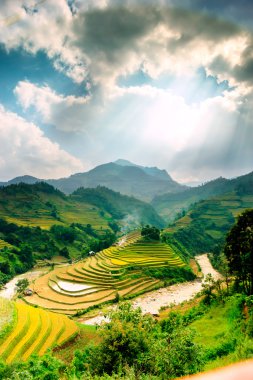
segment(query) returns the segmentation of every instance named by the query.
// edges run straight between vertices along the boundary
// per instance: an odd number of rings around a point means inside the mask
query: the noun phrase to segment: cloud
[[[60,148],[58,144],[54,143],[44,136],[42,131],[35,125],[26,121],[26,120],[15,114],[7,111],[0,104],[0,132],[1,136],[0,143],[1,158],[0,163],[0,176],[2,180],[12,178],[18,175],[29,174],[41,178],[51,178],[67,176],[74,172],[82,170],[84,166],[79,160]]]
[[[43,123],[54,125],[56,129],[67,132],[77,132],[86,128],[86,118],[90,119],[93,112],[94,102],[94,96],[91,104],[89,95],[85,97],[65,96],[57,93],[48,86],[44,86],[40,87],[32,83],[25,81],[20,81],[14,90],[14,92],[24,110],[34,107],[37,113],[39,113],[42,118]]]
[[[253,76],[252,31],[212,14],[200,12],[201,1],[198,9],[191,9],[192,2],[187,0],[190,9],[177,9],[178,2],[166,0],[154,1],[127,0],[124,4],[119,0],[76,1],[71,9],[64,0],[44,2],[34,14],[25,11],[17,0],[1,2],[2,27],[0,31],[0,41],[8,50],[20,47],[34,54],[40,50],[45,51],[52,61],[56,69],[63,72],[79,83],[86,83],[89,95],[85,97],[71,95],[63,96],[46,85],[39,85],[22,80],[16,86],[15,93],[23,109],[28,112],[36,111],[42,123],[54,126],[53,131],[65,131],[65,139],[80,138],[79,150],[92,157],[93,162],[115,159],[123,155],[138,162],[159,165],[166,168],[179,179],[185,179],[192,170],[192,177],[211,178],[215,173],[227,169],[232,176],[239,167],[243,170],[250,167],[251,157],[250,151],[251,135]],[[199,101],[188,102],[180,83],[181,78],[187,85],[194,81],[199,68],[212,77],[214,89],[206,91]],[[149,80],[149,85],[145,82],[135,86],[128,85],[120,87],[119,78],[130,76],[141,70]],[[229,82],[219,93],[214,91],[224,79]],[[160,88],[158,84],[165,77],[171,77],[169,84]],[[203,89],[201,79],[193,91],[200,94]],[[16,14],[19,21],[12,22],[9,16]]]
[[[73,16],[70,8],[65,0],[47,0],[40,2],[34,2],[27,0],[23,1],[15,0],[10,1],[2,0],[0,7],[1,11],[0,30],[0,41],[5,47],[7,51],[14,49],[22,48],[31,54],[35,54],[40,50],[45,51],[50,59],[52,59],[56,69],[62,71],[76,82],[80,83],[85,79],[87,74],[85,64],[79,50],[74,47],[68,48],[68,40],[71,39],[71,28]]]
[[[102,90],[106,93],[114,87],[117,79],[121,75],[133,73],[144,64],[149,76],[154,77],[166,71],[175,74],[188,70],[192,72],[202,66],[213,71],[214,75],[220,75],[211,65],[220,56],[232,69],[227,71],[224,64],[224,73],[229,80],[244,80],[244,71],[250,74],[251,70],[251,62],[249,58],[243,57],[251,44],[251,34],[233,22],[220,19],[213,15],[208,15],[197,10],[186,9],[169,6],[172,2],[168,1],[147,2],[129,1],[122,6],[122,2],[114,0],[80,1],[76,2],[70,7],[65,0],[48,0],[34,5],[31,1],[26,0],[22,2],[18,0],[9,1],[5,0],[1,2],[1,16],[0,41],[8,50],[20,47],[33,54],[41,50],[45,51],[57,70],[61,71],[79,83],[83,81],[90,80],[100,86],[107,88]],[[246,80],[250,80],[249,74]]]
[[[73,21],[73,33],[74,39],[72,43],[81,50],[86,57],[87,64],[93,78],[97,81],[112,85],[119,76],[136,71],[143,63],[150,77],[154,77],[166,71],[176,74],[188,70],[195,71],[199,66],[209,67],[217,56],[221,56],[227,61],[237,64],[236,60],[243,52],[248,43],[249,35],[234,23],[218,19],[199,12],[151,5],[136,5],[96,8],[92,8],[81,14]]]
[[[223,96],[216,96],[195,104],[187,104],[182,96],[175,95],[168,90],[160,89],[155,89],[150,86],[128,88],[121,93],[121,100],[117,97],[114,104],[115,113],[114,118],[110,120],[110,124],[104,126],[97,138],[105,143],[99,155],[113,161],[119,156],[131,159],[135,162],[151,166],[155,165],[167,169],[170,174],[179,181],[185,182],[207,180],[221,175],[229,177],[252,171],[252,147],[253,143],[252,122],[253,113],[252,100],[247,94],[243,98],[240,91],[225,92]],[[108,153],[108,146],[112,147]]]

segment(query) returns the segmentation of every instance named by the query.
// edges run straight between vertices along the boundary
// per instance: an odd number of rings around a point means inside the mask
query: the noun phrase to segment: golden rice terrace
[[[25,301],[32,305],[37,305],[56,312],[67,314],[74,314],[77,312],[102,303],[113,300],[118,296],[126,298],[163,286],[163,281],[146,276],[141,269],[145,268],[171,267],[181,267],[185,265],[181,258],[177,255],[169,245],[158,242],[144,242],[140,240],[140,233],[136,231],[128,235],[121,242],[118,246],[113,246],[100,252],[95,255],[75,264],[69,266],[58,268],[43,276],[37,279],[32,286],[33,291],[33,295],[25,298]]]

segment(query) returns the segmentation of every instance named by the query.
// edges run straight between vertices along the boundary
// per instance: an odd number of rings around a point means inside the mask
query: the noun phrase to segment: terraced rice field
[[[0,250],[6,247],[8,248],[9,246],[9,248],[13,246],[12,245],[1,239],[0,240]]]
[[[113,300],[118,295],[122,297],[127,297],[136,295],[142,292],[148,291],[163,285],[161,281],[144,275],[142,271],[142,267],[184,266],[184,263],[168,245],[158,242],[145,243],[140,241],[140,233],[136,231],[121,239],[117,246],[110,247],[85,260],[63,268],[59,268],[37,279],[32,286],[34,293],[31,297],[26,297],[26,302],[36,305],[58,312],[68,314],[74,314],[78,311],[87,309],[87,308],[104,302]]]
[[[21,303],[12,303],[6,300],[0,299],[0,306],[5,306],[4,310],[9,312],[10,317],[13,313],[13,308],[15,317],[13,322],[7,333],[2,340],[0,347],[0,359],[9,364],[18,360],[26,360],[33,354],[43,355],[48,349],[56,345],[60,345],[76,335],[78,331],[76,324],[67,317],[54,313],[49,312],[41,309],[32,307]],[[0,337],[4,326],[0,324]],[[1,311],[0,313],[0,321],[1,319]],[[11,307],[11,311],[8,309]]]
[[[0,298],[0,345],[2,341],[2,336],[8,325],[13,323],[15,316],[14,304],[11,302],[3,298]]]

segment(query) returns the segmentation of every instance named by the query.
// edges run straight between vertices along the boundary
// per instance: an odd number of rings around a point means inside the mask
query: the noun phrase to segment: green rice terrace
[[[50,348],[61,345],[75,336],[78,332],[78,328],[76,324],[67,317],[41,309],[32,307],[21,303],[16,303],[0,298],[0,358],[8,364],[20,360],[27,360],[33,354],[42,355]]]
[[[140,231],[134,231],[122,239],[117,246],[113,246],[83,260],[75,264],[64,267],[58,268],[39,278],[30,286],[33,291],[33,295],[25,297],[24,301],[32,305],[37,305],[50,310],[66,314],[73,315],[90,307],[119,298],[130,298],[134,296],[163,286],[165,283],[148,272],[158,268],[182,268],[187,266],[169,245],[159,242],[152,241],[148,242],[140,240]]]
[[[235,192],[232,193],[226,194],[213,197],[209,199],[200,201],[193,205],[188,212],[173,223],[164,231],[168,233],[169,237],[173,237],[185,247],[190,253],[194,255],[197,253],[213,251],[216,244],[222,244],[225,238],[226,234],[235,222],[238,215],[247,209],[252,208],[253,206],[253,194],[239,195]]]

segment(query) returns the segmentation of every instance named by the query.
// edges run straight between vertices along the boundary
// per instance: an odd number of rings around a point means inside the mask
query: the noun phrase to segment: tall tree
[[[224,251],[227,258],[229,267],[230,273],[236,276],[236,280],[242,285],[243,289],[246,294],[253,294],[253,209],[246,211],[239,216],[237,222],[228,234],[226,240]]]

